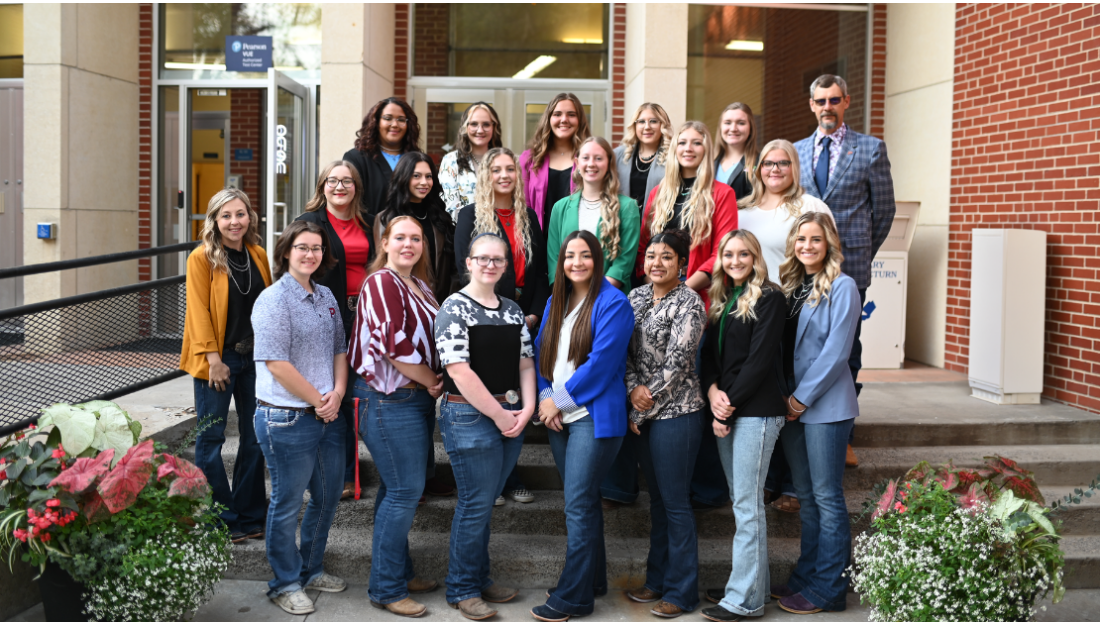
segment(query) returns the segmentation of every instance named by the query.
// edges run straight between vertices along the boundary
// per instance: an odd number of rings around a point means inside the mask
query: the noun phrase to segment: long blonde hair
[[[656,116],[661,123],[661,134],[662,138],[657,150],[656,161],[659,165],[665,165],[672,139],[671,122],[667,113],[658,103],[646,102],[639,106],[632,118],[626,125],[621,145],[625,148],[623,154],[623,162],[628,162],[633,155],[633,151],[639,142],[635,129],[637,120],[644,111],[649,110]]]
[[[549,153],[553,135],[551,125],[552,115],[557,105],[563,101],[568,100],[573,104],[577,114],[578,125],[572,140],[574,157],[579,150],[581,143],[590,136],[588,121],[582,104],[578,97],[572,93],[560,93],[550,101],[544,111],[537,128],[528,146],[531,152],[531,157],[527,165],[530,173],[540,168]]]
[[[782,139],[776,139],[767,143],[761,153],[761,159],[756,166],[756,170],[751,177],[753,191],[740,207],[745,208],[750,208],[758,206],[762,203],[766,191],[762,177],[766,172],[762,171],[763,158],[772,151],[779,150],[784,152],[787,160],[791,161],[790,172],[794,180],[784,193],[782,207],[788,211],[790,217],[795,218],[801,213],[802,203],[802,197],[805,192],[800,182],[800,164],[796,149],[789,141]]]
[[[495,159],[502,156],[510,158],[516,168],[515,181],[511,199],[511,204],[514,216],[514,231],[517,241],[521,243],[524,256],[529,262],[532,249],[529,219],[525,202],[523,183],[516,158],[513,152],[505,147],[494,147],[486,153],[478,170],[474,201],[474,225],[472,236],[482,233],[491,233],[501,237],[505,236],[498,224],[494,203],[495,195],[492,184],[492,165]]]
[[[752,273],[743,285],[743,291],[737,303],[734,316],[743,321],[750,319],[755,321],[757,317],[755,309],[756,304],[763,294],[765,286],[768,282],[768,272],[759,241],[750,231],[740,229],[729,232],[721,239],[712,271],[713,276],[721,276],[721,279],[713,279],[708,293],[711,304],[708,314],[712,322],[718,322],[732,293],[733,287],[732,280],[723,268],[723,258],[726,246],[734,239],[740,239],[753,257],[753,268]]]
[[[621,223],[619,195],[620,186],[613,149],[605,138],[595,136],[587,138],[578,149],[578,154],[586,143],[595,143],[605,152],[608,168],[603,181],[601,180],[599,241],[605,255],[605,263],[609,264],[618,257],[621,251]],[[583,182],[580,165],[573,168],[572,179],[573,187],[577,189],[576,193],[580,196]]]
[[[795,245],[800,228],[807,223],[817,223],[823,230],[828,248],[823,269],[815,275],[813,288],[806,300],[806,305],[816,306],[822,298],[828,299],[833,281],[841,274],[841,267],[844,259],[839,235],[832,218],[829,214],[821,212],[806,212],[798,217],[788,235],[786,247],[786,259],[780,267],[780,274],[783,292],[788,298],[801,284],[805,275],[805,266],[796,258]]]
[[[218,192],[210,199],[201,235],[205,254],[212,268],[225,273],[229,273],[228,257],[217,222],[219,212],[229,201],[240,200],[245,205],[249,219],[249,226],[243,238],[244,244],[261,245],[262,241],[258,231],[259,223],[259,216],[253,209],[246,193],[240,189],[232,188],[226,188]]]
[[[672,150],[677,145],[682,134],[687,130],[692,129],[704,137],[704,155],[698,168],[696,178],[690,195],[683,204],[681,221],[692,237],[692,248],[696,247],[711,236],[715,202],[713,197],[714,167],[713,143],[708,128],[701,121],[687,121],[679,128],[672,142]],[[667,223],[672,219],[676,200],[682,181],[678,159],[674,157],[668,159],[664,178],[660,184],[654,205],[650,227],[651,236],[663,231]]]

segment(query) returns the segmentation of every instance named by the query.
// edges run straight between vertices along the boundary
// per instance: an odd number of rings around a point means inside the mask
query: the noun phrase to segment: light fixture
[[[763,41],[737,40],[732,40],[724,47],[728,50],[743,51],[750,51],[759,52],[763,51],[764,45]]]
[[[226,65],[222,64],[187,63],[176,62],[164,62],[164,69],[177,70],[205,70],[226,71]]]
[[[603,44],[602,38],[563,38],[561,41],[568,44]]]
[[[540,55],[512,77],[518,79],[526,79],[531,78],[555,62],[557,57],[549,55]]]

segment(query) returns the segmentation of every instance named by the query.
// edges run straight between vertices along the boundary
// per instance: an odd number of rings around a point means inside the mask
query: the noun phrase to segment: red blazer
[[[736,194],[731,187],[715,180],[712,190],[715,206],[712,225],[711,236],[690,250],[687,271],[688,278],[700,270],[710,274],[714,271],[714,264],[719,252],[717,248],[723,236],[738,228],[738,211]],[[652,208],[660,189],[659,184],[650,194],[643,212],[635,270],[638,276],[644,275],[644,263],[645,251],[651,236],[650,231]],[[709,299],[705,289],[698,292],[703,299],[705,305],[709,310]]]

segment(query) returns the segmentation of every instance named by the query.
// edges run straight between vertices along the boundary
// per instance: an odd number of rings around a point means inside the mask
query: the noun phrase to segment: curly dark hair
[[[417,165],[422,162],[429,165],[433,181],[430,192],[420,205],[426,209],[429,221],[439,231],[445,233],[442,253],[445,258],[454,258],[454,240],[455,224],[453,219],[446,211],[442,195],[442,189],[436,164],[432,158],[423,152],[407,152],[402,156],[394,170],[388,189],[384,208],[379,214],[380,227],[385,228],[389,221],[398,215],[413,215],[410,200],[410,184]]]
[[[356,140],[354,146],[360,152],[374,156],[381,151],[381,140],[379,134],[379,121],[386,106],[390,104],[396,104],[401,107],[408,121],[405,134],[402,140],[401,153],[414,152],[420,152],[419,143],[420,128],[416,114],[410,105],[402,99],[395,97],[388,97],[375,104],[365,117],[361,127],[356,133]]]

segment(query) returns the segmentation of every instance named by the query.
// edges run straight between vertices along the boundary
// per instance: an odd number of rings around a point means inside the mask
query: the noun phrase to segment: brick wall
[[[610,27],[612,47],[610,75],[612,82],[611,105],[611,133],[610,142],[616,146],[622,138],[624,131],[625,117],[624,110],[626,29],[626,3],[619,2],[611,5],[611,22]]]
[[[231,107],[230,118],[230,153],[226,155],[226,162],[229,166],[229,174],[242,175],[240,188],[248,195],[254,210],[262,214],[265,205],[261,183],[261,167],[264,162],[265,154],[262,148],[263,128],[263,98],[261,89],[231,89],[230,94]],[[232,161],[235,149],[251,149],[253,153],[253,161]]]
[[[152,189],[151,185],[152,159],[151,147],[152,143],[152,57],[153,9],[152,4],[139,4],[139,110],[138,123],[139,129],[138,190],[138,247],[143,250],[152,246]],[[138,281],[147,281],[151,279],[151,260],[147,258],[138,260]]]
[[[886,58],[886,36],[887,6],[883,4],[872,4],[871,25],[871,57],[870,61],[871,73],[870,93],[866,99],[870,102],[869,123],[864,132],[884,140],[885,104]]]
[[[409,38],[409,3],[396,3],[395,8],[395,38],[394,96],[407,100],[407,84],[410,73],[408,54]]]
[[[971,229],[978,227],[1039,229],[1048,232],[1044,396],[1100,413],[1100,128],[1100,9],[1099,5],[959,4],[956,10],[956,25],[951,197],[949,234],[946,368],[965,372],[968,367]]]
[[[450,3],[416,3],[415,8],[414,59],[414,73],[419,76],[449,76],[450,57],[449,42],[450,20]],[[421,125],[422,148],[438,162],[444,154],[443,145],[454,142],[454,137],[447,134],[447,114],[452,105],[441,103],[428,103],[427,119],[419,120]]]

